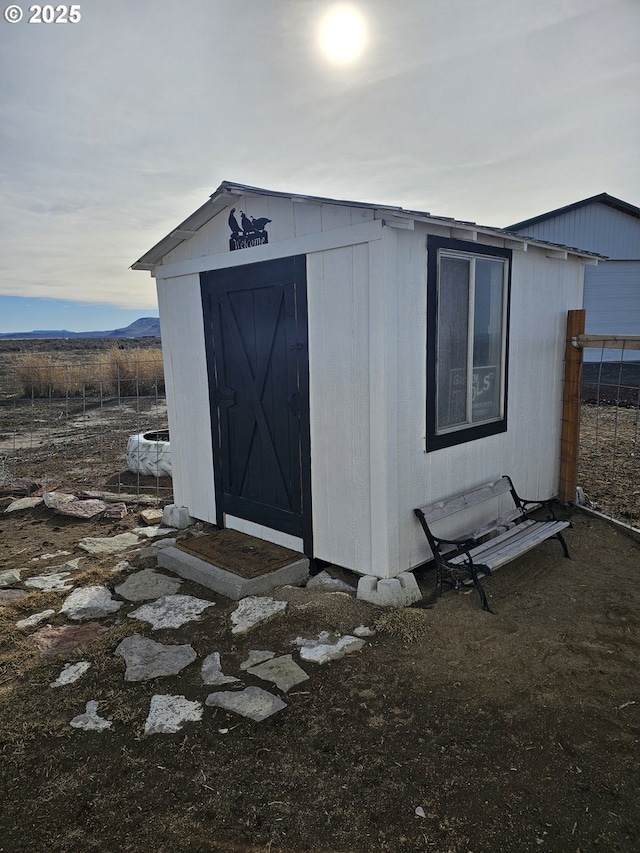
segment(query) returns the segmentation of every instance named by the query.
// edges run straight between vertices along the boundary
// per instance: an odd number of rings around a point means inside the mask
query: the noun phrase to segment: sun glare
[[[348,5],[338,5],[331,8],[321,21],[320,30],[320,47],[326,58],[337,64],[347,64],[356,60],[361,54],[364,48],[366,39],[366,29],[363,17],[356,9]]]

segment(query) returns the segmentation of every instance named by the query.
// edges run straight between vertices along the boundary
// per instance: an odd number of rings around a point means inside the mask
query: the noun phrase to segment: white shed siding
[[[370,418],[369,277],[369,255],[367,243],[309,255],[307,259],[307,286],[309,337],[312,500],[314,554],[319,558],[366,573],[370,571],[371,557],[372,521],[370,503],[371,483],[369,422]]]
[[[601,254],[613,259],[640,259],[640,219],[601,203],[593,203],[521,229],[520,233],[536,238],[582,249]]]
[[[410,565],[417,565],[427,559],[425,535],[422,542],[413,540],[415,518],[412,511],[414,507],[427,502],[427,498],[420,498],[409,506],[415,493],[430,494],[434,487],[430,474],[432,459],[425,453],[426,431],[426,317],[427,295],[426,260],[426,230],[418,226],[415,231],[393,231],[396,252],[387,285],[396,305],[391,345],[397,354],[393,374],[389,375],[387,405],[394,414],[394,433],[389,443],[388,452],[391,462],[389,466],[390,485],[394,498],[394,512],[401,520],[399,525],[394,525],[394,534],[390,542],[389,563],[394,569],[390,576]],[[415,485],[415,479],[421,480],[421,488]]]
[[[393,558],[397,548],[398,526],[390,521],[397,518],[398,506],[398,489],[395,447],[397,439],[397,408],[394,401],[397,391],[398,359],[396,325],[398,299],[396,272],[398,231],[392,228],[385,228],[382,242],[370,245],[370,385],[371,401],[370,424],[371,446],[371,480],[370,509],[372,521],[372,557],[370,573],[385,578],[398,574]]]
[[[531,249],[526,254],[518,251],[513,253],[512,275],[507,432],[425,454],[425,404],[424,331],[418,328],[418,319],[424,325],[426,312],[426,290],[423,277],[408,275],[402,288],[420,287],[423,295],[412,293],[399,301],[398,344],[402,364],[407,366],[406,376],[398,375],[398,391],[397,478],[400,501],[398,516],[398,552],[392,564],[396,571],[411,568],[428,559],[429,551],[418,523],[412,512],[414,507],[427,504],[504,474],[512,476],[517,490],[526,498],[546,498],[558,492],[559,450],[562,408],[561,398],[566,310],[580,306],[582,297],[582,267],[578,261],[549,260],[542,251]],[[482,508],[476,512],[460,513],[452,521],[450,532],[458,535],[471,525],[482,523],[487,510]],[[412,314],[401,319],[403,304],[415,308]],[[412,395],[414,401],[406,406],[406,399]],[[409,350],[414,347],[420,350],[418,356]]]
[[[157,279],[158,298],[163,337],[163,355],[170,436],[179,436],[179,441],[171,441],[174,499],[177,505],[187,506],[193,517],[215,524],[216,514],[213,469],[212,438],[203,318],[199,274],[170,279]]]

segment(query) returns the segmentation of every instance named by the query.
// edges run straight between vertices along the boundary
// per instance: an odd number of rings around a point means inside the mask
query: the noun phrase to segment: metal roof
[[[433,215],[427,212],[410,210],[397,206],[369,203],[276,191],[230,182],[224,180],[206,202],[157,243],[132,265],[132,269],[141,270],[153,270],[165,256],[183,242],[191,238],[198,230],[242,195],[262,195],[321,204],[328,204],[371,209],[375,210],[377,218],[383,218],[385,212],[389,214],[389,218],[411,220],[426,223],[443,224],[471,232],[480,232],[523,244],[537,245],[587,258],[604,259],[603,255],[542,240],[526,237],[512,231],[513,226],[509,229],[478,225],[474,222]]]
[[[640,208],[616,198],[606,193],[602,193],[565,206],[517,223],[507,226],[504,230],[513,231],[517,231],[570,212],[577,209],[593,204],[598,203],[605,205],[637,218],[640,218]]]

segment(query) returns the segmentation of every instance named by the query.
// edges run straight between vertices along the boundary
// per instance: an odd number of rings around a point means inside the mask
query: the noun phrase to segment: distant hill
[[[160,337],[160,327],[159,318],[153,317],[147,317],[138,319],[125,328],[103,331],[74,332],[66,330],[37,330],[29,332],[22,332],[0,333],[0,339],[6,340],[15,339],[49,339],[98,338],[128,338],[151,337]]]

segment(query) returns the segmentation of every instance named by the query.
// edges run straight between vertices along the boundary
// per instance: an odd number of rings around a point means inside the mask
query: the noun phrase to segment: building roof
[[[528,244],[559,250],[587,259],[604,259],[603,255],[534,238],[526,237],[495,226],[481,226],[473,222],[433,215],[427,212],[410,210],[395,206],[336,199],[276,191],[230,182],[224,180],[206,202],[149,250],[131,266],[137,270],[153,270],[165,256],[183,242],[191,238],[203,226],[230,205],[235,204],[237,197],[243,195],[263,195],[320,204],[328,204],[373,209],[375,217],[400,225],[404,221],[407,227],[410,220],[451,226],[461,232],[460,237],[468,233],[470,239],[475,240],[478,233],[496,236],[520,244],[523,249]]]
[[[594,204],[603,204],[636,218],[640,218],[640,208],[616,198],[606,193],[596,195],[534,217],[505,227],[505,231],[519,231],[539,223],[570,212],[574,210]]]

